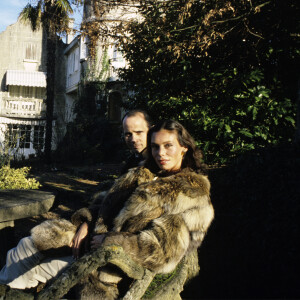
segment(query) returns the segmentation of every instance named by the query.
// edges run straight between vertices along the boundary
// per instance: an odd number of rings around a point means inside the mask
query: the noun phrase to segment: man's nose
[[[138,139],[137,135],[133,134],[132,136],[132,140],[131,138],[132,142],[133,142],[137,141],[137,137]]]

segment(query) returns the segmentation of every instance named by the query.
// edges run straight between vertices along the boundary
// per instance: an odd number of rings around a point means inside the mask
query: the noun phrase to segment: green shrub
[[[282,85],[275,77],[272,81],[267,82],[264,74],[261,70],[257,69],[245,74],[235,74],[227,77],[234,81],[236,86],[230,95],[226,89],[219,94],[215,93],[212,97],[207,99],[207,105],[192,112],[186,112],[186,119],[191,131],[206,155],[207,161],[211,163],[219,162],[220,164],[227,163],[233,158],[237,157],[246,152],[263,148],[292,142],[295,130],[296,109],[295,104],[281,93]]]
[[[38,189],[41,185],[36,179],[32,178],[27,178],[30,170],[30,167],[26,167],[15,169],[14,168],[10,168],[10,166],[4,166],[0,168],[0,189]]]

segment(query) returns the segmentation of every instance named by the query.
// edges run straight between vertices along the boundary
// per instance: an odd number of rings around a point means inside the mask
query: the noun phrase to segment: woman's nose
[[[159,147],[158,151],[158,155],[161,156],[163,156],[165,153],[165,149],[163,147]]]

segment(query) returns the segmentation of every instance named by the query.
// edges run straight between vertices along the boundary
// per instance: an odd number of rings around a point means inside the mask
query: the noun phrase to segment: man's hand
[[[99,234],[101,235],[96,235],[94,236],[92,241],[91,242],[91,247],[92,249],[96,249],[100,247],[101,246],[103,241],[105,237],[105,234]]]
[[[72,242],[72,249],[73,257],[76,259],[78,259],[80,254],[80,248],[82,244],[88,233],[88,225],[87,223],[83,223],[75,235]]]

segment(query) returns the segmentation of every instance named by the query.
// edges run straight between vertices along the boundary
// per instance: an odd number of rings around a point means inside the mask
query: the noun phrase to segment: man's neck
[[[146,158],[146,148],[144,148],[141,152],[137,153],[134,153],[135,157],[140,157],[143,156],[141,157]]]

